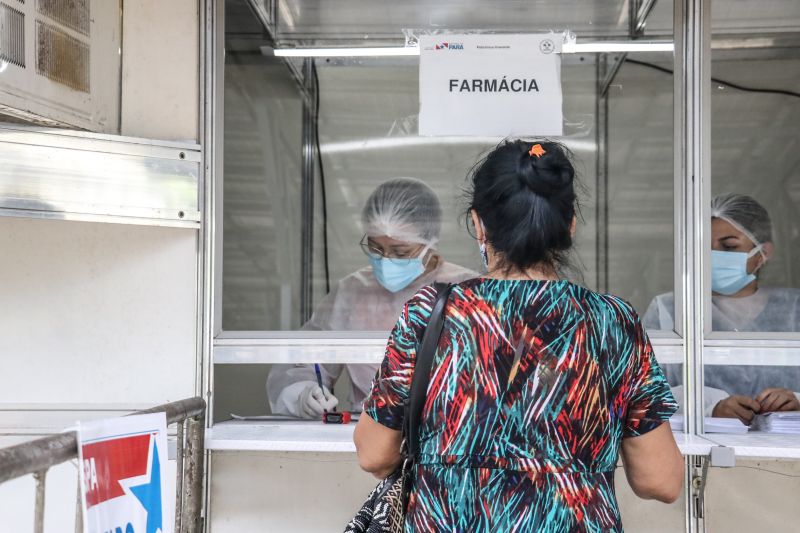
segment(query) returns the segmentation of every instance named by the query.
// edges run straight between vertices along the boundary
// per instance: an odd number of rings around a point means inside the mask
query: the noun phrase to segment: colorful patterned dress
[[[446,320],[434,362],[420,433],[421,453],[406,521],[406,531],[490,532],[511,531],[567,532],[572,531],[623,531],[612,481],[622,437],[642,435],[668,419],[678,409],[636,313],[630,305],[617,297],[598,294],[566,281],[504,280],[478,278],[455,284],[445,311]],[[408,302],[390,336],[385,357],[365,404],[366,414],[391,429],[401,429],[404,400],[408,397],[417,351],[436,295],[432,287],[425,287]]]

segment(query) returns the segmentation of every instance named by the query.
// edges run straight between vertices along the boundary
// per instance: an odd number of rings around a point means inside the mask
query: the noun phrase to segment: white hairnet
[[[402,177],[389,180],[383,183],[370,195],[362,212],[362,222],[365,233],[370,237],[387,236],[400,241],[419,243],[433,246],[438,242],[441,226],[442,209],[437,194],[426,184],[419,179]]]
[[[765,208],[750,196],[739,194],[730,193],[717,196],[711,201],[711,217],[725,220],[744,233],[756,246],[768,242],[772,242],[772,225],[770,217]]]

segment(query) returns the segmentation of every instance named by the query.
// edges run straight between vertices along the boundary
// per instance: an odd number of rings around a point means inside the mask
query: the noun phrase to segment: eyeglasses
[[[368,238],[365,234],[360,243],[361,248],[365,255],[375,258],[388,259],[390,262],[401,263],[405,260],[418,257],[420,253],[425,247],[423,244],[413,244],[394,246],[390,247],[390,250],[384,250],[378,246],[369,242]]]

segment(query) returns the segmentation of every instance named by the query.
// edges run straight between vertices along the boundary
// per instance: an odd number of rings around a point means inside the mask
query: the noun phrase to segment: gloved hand
[[[301,391],[298,397],[298,402],[296,412],[305,418],[316,419],[320,419],[324,411],[331,411],[339,404],[338,399],[331,393],[327,387],[321,388],[317,383],[309,382]]]

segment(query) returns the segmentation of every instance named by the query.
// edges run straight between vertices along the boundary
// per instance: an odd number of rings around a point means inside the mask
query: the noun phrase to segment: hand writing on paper
[[[784,388],[766,388],[757,395],[755,399],[761,406],[761,412],[790,411],[800,410],[800,402],[792,391]]]
[[[755,415],[761,411],[761,406],[759,402],[747,396],[739,395],[732,395],[727,398],[717,403],[712,412],[712,417],[731,418],[739,418],[746,426],[751,423]]]

